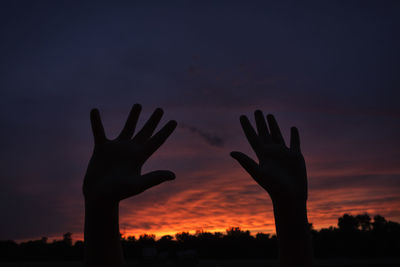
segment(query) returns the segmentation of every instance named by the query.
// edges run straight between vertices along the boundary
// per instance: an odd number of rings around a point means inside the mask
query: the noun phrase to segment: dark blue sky
[[[174,5],[163,2],[90,4],[77,1],[11,1],[0,4],[0,145],[0,210],[3,218],[0,223],[0,239],[25,239],[44,235],[56,236],[69,230],[80,235],[82,229],[83,209],[80,187],[92,146],[87,112],[93,107],[100,108],[110,137],[118,132],[132,104],[140,103],[145,107],[142,122],[155,107],[164,107],[167,117],[176,119],[182,126],[149,165],[148,169],[164,167],[177,171],[178,178],[174,185],[160,186],[127,203],[121,213],[133,215],[138,222],[122,221],[126,228],[162,232],[199,227],[212,230],[239,224],[252,229],[268,230],[272,218],[267,218],[268,223],[262,224],[262,216],[272,216],[269,209],[250,214],[242,204],[237,204],[232,212],[220,213],[227,208],[216,204],[247,197],[251,206],[262,207],[259,188],[226,156],[233,149],[249,150],[238,125],[238,116],[243,113],[250,115],[256,107],[276,115],[286,137],[291,124],[300,127],[310,178],[310,195],[311,217],[316,225],[330,225],[341,213],[362,211],[379,212],[391,219],[400,220],[400,161],[399,54],[400,3],[396,1],[322,1],[308,4],[255,1],[182,2]],[[221,193],[201,204],[203,208],[214,212],[190,216],[190,210],[177,214],[169,210],[169,214],[194,219],[177,226],[173,224],[160,225],[145,212],[155,206],[154,199],[164,199],[179,207],[180,200],[198,193],[200,199],[205,199],[216,178],[229,183],[232,172],[237,175],[237,186],[231,189],[231,195],[222,187]],[[141,202],[142,210],[133,212],[129,207]],[[190,191],[200,184],[205,188],[202,192]],[[135,212],[142,214],[143,222],[135,216]],[[165,213],[164,221],[172,219]],[[235,219],[242,213],[242,220]],[[203,221],[198,225],[192,221]]]

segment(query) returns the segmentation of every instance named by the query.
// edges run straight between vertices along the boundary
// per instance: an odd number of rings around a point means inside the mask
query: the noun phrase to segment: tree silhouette
[[[385,230],[387,223],[386,219],[383,216],[377,215],[375,216],[374,217],[374,222],[372,224],[373,230],[376,232],[383,232]]]
[[[357,218],[353,216],[348,214],[344,214],[343,216],[338,219],[338,224],[339,230],[344,232],[348,234],[356,232],[358,229],[359,222],[358,222]]]
[[[140,235],[138,242],[143,245],[146,246],[154,246],[156,242],[155,239],[155,235],[151,234],[144,234]]]
[[[366,213],[364,214],[360,214],[355,217],[358,222],[359,229],[360,227],[362,231],[369,231],[371,228],[371,220],[370,216]]]
[[[72,246],[72,233],[68,232],[64,234],[63,237],[63,241],[66,245],[71,246]],[[43,238],[42,239],[43,241]],[[46,240],[47,242],[47,239]]]
[[[125,256],[130,259],[142,259],[142,248],[149,247],[156,248],[159,254],[167,255],[169,260],[174,260],[178,251],[192,250],[196,251],[200,258],[215,259],[238,259],[277,258],[278,253],[276,236],[264,233],[251,234],[249,230],[243,230],[238,227],[230,227],[225,233],[198,231],[193,235],[188,232],[177,233],[174,237],[170,235],[166,235],[157,240],[155,235],[145,234],[138,237],[132,236],[120,238]],[[334,227],[325,228],[318,230],[312,230],[315,258],[338,258],[342,257],[355,258],[388,257],[400,259],[400,241],[400,223],[386,220],[383,216],[375,215],[372,221],[370,215],[365,213],[357,215],[345,214],[338,218],[338,228]],[[0,261],[32,261],[55,260],[79,260],[83,258],[83,241],[72,242],[72,233],[66,232],[62,239],[49,242],[46,237],[36,240],[19,243],[10,240],[0,241]]]

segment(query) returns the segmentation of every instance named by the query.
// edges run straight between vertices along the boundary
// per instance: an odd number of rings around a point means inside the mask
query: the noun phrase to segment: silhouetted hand
[[[125,125],[118,137],[112,141],[107,139],[102,125],[98,109],[92,110],[90,115],[95,144],[94,150],[88,166],[83,185],[83,191],[85,198],[85,225],[84,229],[85,267],[122,267],[126,266],[123,256],[119,227],[119,201],[142,192],[167,180],[175,179],[175,174],[170,171],[162,170],[141,174],[142,167],[145,162],[167,139],[177,126],[176,121],[170,121],[157,133],[153,134],[163,114],[162,109],[156,109],[140,131],[133,137],[140,112],[142,107],[136,103],[132,108]]]
[[[83,190],[86,201],[97,201],[102,200],[106,201],[117,202],[121,200],[140,193],[148,189],[165,181],[174,179],[175,175],[172,171],[160,170],[141,175],[141,169],[146,160],[161,146],[174,130],[177,125],[176,121],[169,121],[162,129],[152,136],[163,114],[163,109],[156,109],[150,118],[139,132],[132,139],[141,109],[140,105],[136,103],[132,108],[125,125],[118,137],[112,141],[106,138],[99,113],[98,109],[93,109],[90,115],[95,144],[95,148],[86,173],[84,181]]]
[[[231,156],[237,160],[241,165],[254,179],[259,184],[269,193],[273,201],[303,200],[307,200],[307,177],[304,159],[301,153],[299,135],[298,131],[296,127],[291,127],[291,136],[290,147],[287,147],[281,133],[278,125],[273,115],[267,115],[268,127],[261,110],[255,111],[255,118],[258,134],[254,129],[246,116],[240,116],[240,122],[244,132],[250,144],[257,156],[259,163],[257,163],[252,159],[243,153],[239,152],[231,152]]]
[[[306,205],[307,197],[307,178],[305,162],[300,150],[300,143],[298,130],[294,127],[291,128],[291,134],[290,147],[286,146],[278,125],[273,115],[267,115],[268,127],[261,110],[255,111],[255,118],[257,129],[257,133],[254,129],[246,116],[241,116],[240,121],[245,134],[258,159],[259,164],[246,155],[240,152],[231,152],[231,156],[237,160],[243,167],[254,179],[259,184],[269,193],[273,203],[276,231],[278,239],[280,266],[287,267],[309,267],[313,266],[313,260]]]

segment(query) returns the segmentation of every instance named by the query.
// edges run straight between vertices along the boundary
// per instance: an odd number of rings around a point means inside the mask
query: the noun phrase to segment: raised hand
[[[240,121],[244,132],[259,161],[259,164],[246,155],[240,152],[231,152],[231,156],[237,160],[243,167],[254,179],[259,184],[269,193],[273,203],[276,231],[278,239],[280,266],[287,267],[309,267],[313,266],[313,260],[306,206],[307,196],[307,178],[305,162],[300,150],[300,143],[298,130],[294,127],[291,128],[291,134],[290,147],[287,147],[281,133],[278,125],[273,115],[267,115],[268,127],[261,110],[255,111],[255,118],[257,129],[257,133],[254,129],[246,116],[241,116]]]
[[[95,144],[94,150],[88,166],[83,185],[83,191],[85,199],[85,225],[84,229],[85,249],[85,267],[125,267],[119,229],[119,201],[142,192],[165,181],[175,179],[174,172],[163,170],[155,171],[145,174],[141,174],[142,167],[146,160],[162,145],[175,129],[177,125],[176,121],[170,121],[154,135],[153,134],[163,115],[163,109],[156,109],[140,131],[133,137],[141,109],[140,105],[136,104],[132,108],[125,125],[118,137],[113,140],[107,140],[99,113],[97,109],[92,110],[90,115]]]
[[[153,135],[156,128],[162,117],[163,113],[163,109],[156,109],[150,118],[139,132],[132,138],[134,133],[141,109],[140,104],[135,104],[132,108],[125,125],[118,137],[113,140],[107,139],[104,131],[99,112],[97,109],[93,109],[90,115],[95,144],[94,151],[90,161],[84,181],[83,190],[86,201],[95,201],[102,200],[116,202],[129,197],[140,193],[152,187],[165,181],[174,179],[175,175],[172,171],[160,170],[141,175],[141,169],[146,160],[162,145],[174,130],[177,125],[176,121],[171,120],[159,131]]]
[[[267,115],[268,127],[263,114],[259,109],[254,113],[257,129],[257,133],[254,129],[246,116],[240,116],[240,122],[246,136],[258,159],[259,164],[242,152],[231,152],[231,156],[236,159],[247,172],[253,177],[255,181],[269,193],[273,201],[281,200],[285,201],[294,199],[307,200],[307,177],[304,159],[301,153],[299,135],[298,131],[296,127],[291,127],[291,134],[290,147],[287,147],[281,133],[278,125],[273,115]]]

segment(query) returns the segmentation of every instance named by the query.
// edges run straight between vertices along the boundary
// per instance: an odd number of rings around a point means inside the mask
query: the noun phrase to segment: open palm
[[[267,115],[268,127],[263,114],[259,109],[255,113],[255,117],[258,134],[254,129],[246,116],[240,116],[240,122],[246,136],[258,159],[259,164],[242,152],[231,152],[231,156],[236,159],[249,174],[253,177],[255,181],[269,193],[273,201],[280,200],[298,199],[303,200],[307,200],[307,177],[304,159],[301,153],[300,146],[299,134],[296,127],[291,127],[291,136],[290,147],[287,147],[281,133],[278,125],[273,115]]]
[[[134,133],[141,109],[140,105],[136,104],[132,108],[125,125],[118,137],[113,140],[107,139],[104,130],[98,109],[92,110],[90,115],[93,134],[95,142],[94,152],[90,160],[84,181],[83,188],[84,195],[86,200],[98,200],[113,201],[117,202],[121,200],[140,193],[152,187],[165,181],[175,179],[175,173],[165,170],[154,171],[146,174],[141,174],[142,167],[145,162],[166,140],[174,130],[177,125],[176,121],[170,121],[159,131],[153,135],[156,128],[162,117],[163,113],[163,109],[156,109],[150,118],[139,132],[132,138]]]

